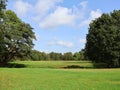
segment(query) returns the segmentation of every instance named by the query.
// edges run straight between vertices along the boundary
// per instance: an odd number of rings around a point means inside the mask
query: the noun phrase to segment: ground
[[[27,61],[23,62],[14,62],[26,66],[23,68],[0,68],[0,90],[120,90],[120,69],[100,69],[82,68],[82,70],[79,66],[79,68],[58,68],[58,66],[63,66],[69,63],[72,65],[80,65],[80,63],[82,67],[83,62],[70,62],[53,62],[55,61],[49,62],[36,62]],[[86,65],[90,65],[93,66],[90,63],[86,62],[87,63]],[[84,66],[85,64],[85,62],[84,61]]]

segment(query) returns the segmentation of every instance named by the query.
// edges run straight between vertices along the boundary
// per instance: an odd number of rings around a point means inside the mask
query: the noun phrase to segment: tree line
[[[44,61],[53,60],[51,61],[56,60],[54,61],[62,60],[67,61],[74,60],[78,61],[79,60],[85,60],[85,57],[84,50],[82,50],[79,52],[74,53],[70,52],[68,52],[61,54],[63,53],[52,52],[48,53],[42,52],[35,50],[31,50],[29,54],[21,57],[17,56],[12,59],[15,60],[30,60],[37,61],[46,60]]]

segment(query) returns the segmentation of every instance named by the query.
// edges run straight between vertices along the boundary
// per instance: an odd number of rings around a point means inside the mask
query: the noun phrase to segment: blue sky
[[[63,53],[68,52],[77,52],[84,48],[86,40],[86,34],[88,33],[89,23],[96,18],[100,17],[102,14],[103,13],[109,13],[114,10],[119,10],[120,8],[120,0],[75,0],[8,0],[8,4],[7,9],[11,9],[12,10],[25,22],[30,24],[34,29],[33,31],[34,31],[37,38],[37,41],[34,41],[35,47],[34,45],[34,49],[41,51],[47,52],[59,52]]]

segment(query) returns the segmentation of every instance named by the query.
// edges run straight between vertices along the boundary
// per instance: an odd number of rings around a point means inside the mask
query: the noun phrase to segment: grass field
[[[94,68],[94,66],[91,61],[15,61],[17,62],[12,62],[10,65],[10,67],[19,67],[34,68]]]
[[[25,61],[23,62],[15,62],[22,66],[23,65],[25,65],[25,68],[0,68],[0,90],[120,90],[120,69],[79,69],[65,69],[60,67],[64,67],[69,66],[75,65],[82,67],[85,66],[93,67],[92,66],[91,62],[61,62],[63,61],[56,62],[52,61],[52,62],[31,62]]]

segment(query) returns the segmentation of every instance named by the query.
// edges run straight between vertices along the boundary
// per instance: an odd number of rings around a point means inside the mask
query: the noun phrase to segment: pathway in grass
[[[39,68],[4,68],[0,68],[0,90],[120,90],[120,69],[57,69]]]

